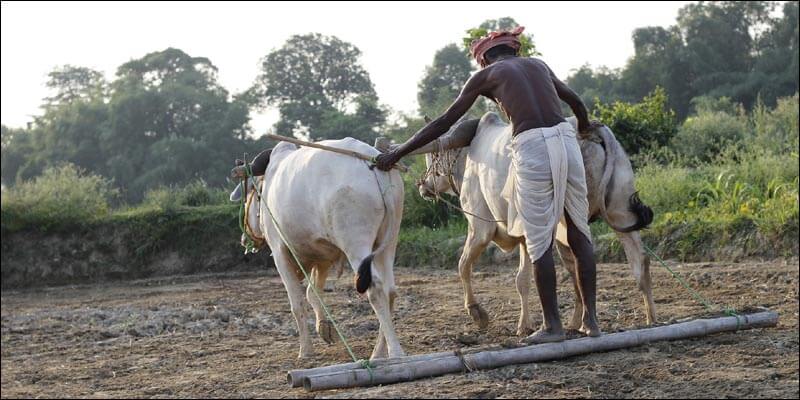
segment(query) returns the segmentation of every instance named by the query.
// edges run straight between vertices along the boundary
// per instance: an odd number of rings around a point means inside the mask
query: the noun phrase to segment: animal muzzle
[[[436,194],[435,194],[434,190],[432,190],[431,186],[426,183],[422,182],[424,183],[418,183],[417,185],[420,196],[427,200],[431,200],[436,198]]]

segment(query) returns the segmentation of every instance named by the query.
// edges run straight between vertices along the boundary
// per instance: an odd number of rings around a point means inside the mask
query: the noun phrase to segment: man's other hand
[[[579,133],[584,134],[585,134],[602,126],[603,126],[603,124],[596,120],[591,120],[593,121],[587,121],[583,123],[579,123]]]

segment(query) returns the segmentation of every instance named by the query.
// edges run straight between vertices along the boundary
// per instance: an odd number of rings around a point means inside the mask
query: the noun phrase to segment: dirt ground
[[[117,283],[2,292],[2,397],[459,397],[463,398],[620,397],[722,398],[733,397],[798,398],[798,259],[761,262],[670,264],[706,297],[737,308],[766,307],[781,314],[777,328],[750,330],[570,358],[562,361],[513,366],[379,387],[309,393],[287,387],[285,373],[289,369],[319,366],[350,361],[341,344],[325,345],[315,333],[313,340],[317,353],[311,360],[297,360],[298,338],[285,291],[275,272],[183,276]],[[493,319],[488,331],[479,332],[463,309],[460,279],[454,270],[397,268],[399,294],[395,318],[401,342],[409,354],[444,351],[463,347],[491,345],[514,339],[519,307],[512,266],[477,266],[475,292]],[[643,326],[642,302],[627,264],[603,264],[598,269],[598,301],[600,325],[607,332]],[[368,358],[377,332],[377,322],[367,301],[353,290],[351,274],[347,271],[325,296],[359,356]],[[664,270],[653,264],[654,293],[660,322],[705,314],[703,308]],[[564,320],[570,315],[573,302],[572,286],[560,268],[559,299]],[[535,291],[532,297],[535,319],[541,321]]]

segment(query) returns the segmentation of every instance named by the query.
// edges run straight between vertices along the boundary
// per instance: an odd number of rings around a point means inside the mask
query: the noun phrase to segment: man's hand
[[[596,120],[589,121],[587,120],[584,122],[579,121],[578,128],[580,134],[586,134],[593,130],[603,126],[603,124]]]
[[[400,158],[396,152],[397,151],[392,151],[380,154],[376,157],[375,161],[375,165],[380,169],[384,171],[389,171],[392,167],[392,166],[398,162]]]

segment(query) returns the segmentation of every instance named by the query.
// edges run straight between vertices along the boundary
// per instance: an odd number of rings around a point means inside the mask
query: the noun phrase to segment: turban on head
[[[510,31],[497,31],[489,33],[488,35],[473,41],[470,48],[471,54],[481,66],[486,66],[486,61],[484,56],[487,51],[499,45],[506,45],[518,51],[521,45],[519,38],[519,36],[523,31],[525,27],[519,26]]]

